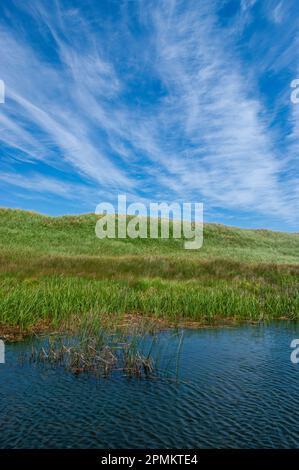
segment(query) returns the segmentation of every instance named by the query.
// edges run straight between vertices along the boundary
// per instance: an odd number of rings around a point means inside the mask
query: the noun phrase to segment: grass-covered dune
[[[285,318],[296,320],[299,316],[299,235],[261,230],[246,230],[207,223],[204,228],[204,246],[199,250],[183,250],[183,240],[119,239],[109,239],[99,240],[95,235],[96,215],[90,214],[76,216],[50,217],[30,212],[0,208],[0,323],[2,330],[16,328],[28,331],[43,324],[53,329],[68,323],[79,324],[90,321],[101,323],[103,318],[120,321],[123,316],[133,316],[155,317],[174,324],[180,322],[198,322],[202,324],[213,324],[217,322],[254,321]]]

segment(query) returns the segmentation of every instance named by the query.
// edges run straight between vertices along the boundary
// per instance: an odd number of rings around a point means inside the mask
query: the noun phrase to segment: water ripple
[[[0,448],[139,448],[208,448],[299,447],[299,412],[296,401],[299,384],[299,367],[290,362],[290,342],[299,332],[293,325],[282,323],[269,326],[206,330],[186,330],[180,370],[181,384],[163,381],[129,380],[122,377],[113,377],[98,383],[90,377],[82,376],[76,377],[60,369],[48,370],[28,365],[21,367],[16,363],[19,353],[26,348],[26,343],[7,346],[7,363],[0,366]],[[166,339],[171,342],[173,337],[165,333]]]

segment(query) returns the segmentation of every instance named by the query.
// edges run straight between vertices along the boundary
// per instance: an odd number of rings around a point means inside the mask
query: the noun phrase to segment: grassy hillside
[[[96,216],[91,214],[53,218],[34,213],[0,208],[0,322],[2,326],[16,326],[27,329],[39,324],[48,324],[56,327],[69,320],[79,323],[89,318],[100,320],[103,316],[120,317],[125,314],[154,316],[175,322],[185,320],[203,323],[238,320],[261,320],[275,318],[297,319],[299,315],[299,235],[261,230],[244,230],[212,224],[204,225],[204,247],[199,250],[183,250],[183,240],[153,240],[149,239],[99,240],[95,235]]]
[[[74,216],[50,217],[35,213],[24,211],[0,208],[0,236],[1,252],[11,255],[17,252],[21,252],[30,256],[50,255],[91,256],[100,256],[149,255],[190,257],[195,260],[219,257],[232,260],[299,264],[299,235],[265,230],[246,230],[214,224],[206,224],[204,228],[204,244],[201,250],[182,250],[183,244],[182,240],[153,240],[149,239],[99,240],[95,235],[95,225],[98,217],[93,214],[89,214]]]

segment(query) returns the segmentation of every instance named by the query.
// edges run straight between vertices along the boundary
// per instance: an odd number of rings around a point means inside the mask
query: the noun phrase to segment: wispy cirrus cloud
[[[276,220],[282,219],[292,227],[299,222],[293,212],[298,206],[297,174],[293,168],[297,138],[296,117],[290,124],[293,130],[283,153],[279,140],[281,136],[278,104],[275,111],[267,105],[267,91],[261,91],[259,80],[267,70],[282,68],[287,58],[278,59],[273,51],[265,52],[263,67],[259,56],[250,63],[239,43],[254,22],[258,1],[241,1],[238,9],[227,24],[223,24],[222,17],[231,2],[166,0],[155,2],[103,2],[102,6],[90,0],[83,9],[78,1],[42,2],[33,1],[28,4],[12,3],[12,13],[6,5],[0,27],[0,41],[4,44],[0,72],[7,85],[7,102],[0,110],[0,122],[3,162],[6,182],[11,174],[20,188],[28,188],[19,172],[26,166],[34,166],[34,176],[40,171],[41,181],[58,197],[66,198],[69,185],[60,180],[62,190],[39,162],[85,181],[92,194],[110,195],[114,192],[128,192],[132,198],[201,200],[211,213],[223,213],[223,221],[232,217],[237,224],[243,217],[264,218],[269,226],[277,226]],[[270,12],[269,0],[269,22],[271,15],[273,28],[283,28],[285,10],[283,2]],[[250,38],[246,51],[249,55],[257,37],[266,42],[263,29],[257,25],[256,37]],[[288,33],[284,28],[282,38],[287,43]],[[12,23],[11,14],[19,19]],[[32,24],[32,31],[25,28]]]
[[[43,176],[37,173],[32,173],[29,175],[25,175],[0,172],[0,181],[12,187],[16,187],[25,189],[31,192],[44,193],[48,193],[68,198],[79,198],[83,195],[89,193],[89,189],[81,185],[64,182],[48,176]]]
[[[240,65],[223,46],[224,37],[215,37],[216,24],[213,15],[207,16],[211,3],[210,1],[200,13],[195,9],[178,14],[173,10],[172,16],[157,15],[156,22],[158,34],[157,39],[161,60],[160,64],[161,76],[169,88],[171,98],[169,106],[163,111],[163,118],[170,120],[172,128],[180,128],[185,139],[191,144],[187,151],[183,151],[184,161],[182,158],[173,165],[181,168],[182,176],[185,183],[189,180],[193,188],[197,188],[209,197],[233,205],[237,201],[231,196],[238,192],[240,203],[250,204],[257,199],[253,189],[258,189],[278,199],[279,193],[276,183],[275,176],[279,168],[279,164],[271,150],[271,141],[262,118],[262,110],[259,101],[249,96],[245,77],[241,74]]]

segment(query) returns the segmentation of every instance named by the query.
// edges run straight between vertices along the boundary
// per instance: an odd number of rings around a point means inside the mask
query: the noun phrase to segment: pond
[[[183,341],[179,360],[179,380],[125,378],[121,373],[112,374],[108,379],[97,379],[87,374],[75,375],[61,367],[42,367],[37,364],[19,363],[20,354],[32,347],[30,341],[6,345],[6,364],[0,364],[0,448],[241,448],[299,447],[299,411],[298,402],[299,380],[299,365],[290,361],[290,342],[299,336],[299,325],[282,322],[268,325],[190,330],[183,330]],[[169,347],[165,349],[163,361],[176,354],[178,341],[172,331],[161,333],[162,339]],[[171,365],[175,370],[177,360]]]

